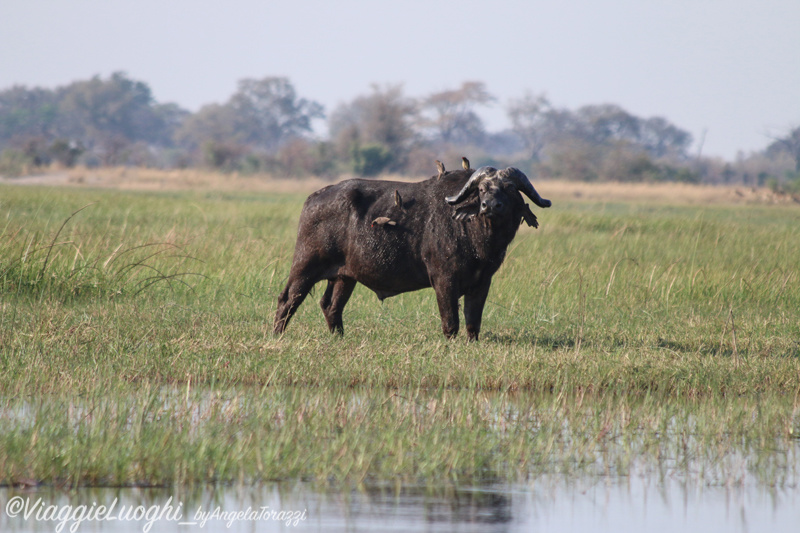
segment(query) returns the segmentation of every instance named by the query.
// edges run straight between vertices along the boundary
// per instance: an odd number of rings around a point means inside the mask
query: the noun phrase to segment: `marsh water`
[[[485,486],[455,489],[423,487],[363,487],[349,491],[323,490],[305,483],[275,483],[253,488],[221,488],[185,493],[164,489],[85,489],[74,491],[1,489],[0,494],[3,510],[0,520],[1,531],[177,532],[344,531],[458,531],[491,532],[558,531],[670,532],[679,531],[729,532],[768,531],[773,533],[798,531],[800,524],[800,491],[795,487],[771,488],[748,482],[738,486],[706,486],[637,477],[614,479],[572,479],[549,477],[525,486]]]
[[[294,428],[317,424],[315,433],[289,432],[289,448],[304,451],[296,457],[284,452],[281,461],[299,460],[305,471],[325,471],[323,462],[342,460],[342,453],[314,464],[332,445],[318,446],[309,436],[351,438],[350,451],[388,444],[417,429],[411,455],[421,468],[398,470],[397,482],[392,473],[394,449],[368,463],[372,469],[358,471],[349,463],[331,473],[352,473],[340,483],[333,474],[307,476],[318,481],[231,481],[212,484],[170,482],[171,488],[59,488],[57,484],[17,478],[18,487],[0,487],[0,532],[89,532],[432,531],[520,532],[525,531],[702,532],[800,532],[800,418],[793,398],[711,400],[664,405],[662,401],[610,397],[592,402],[546,396],[444,391],[405,397],[395,392],[331,391],[267,389],[257,394],[252,391],[198,392],[154,391],[147,401],[136,401],[140,396],[113,398],[113,411],[81,401],[49,398],[42,405],[23,400],[7,400],[0,419],[10,433],[46,423],[57,429],[66,420],[73,429],[52,446],[65,466],[82,457],[84,446],[68,452],[68,439],[94,434],[94,425],[113,426],[108,434],[129,437],[131,424],[156,408],[160,415],[149,422],[160,443],[165,438],[201,439],[206,449],[220,450],[215,466],[235,451],[243,464],[253,462],[246,448],[222,447],[215,435],[229,436],[232,426]],[[416,485],[408,481],[431,464],[448,466],[449,453],[482,446],[483,479],[518,479],[514,482],[496,483],[448,480],[442,468],[429,469],[430,482]],[[266,434],[257,444],[267,451],[281,433]],[[349,427],[346,420],[365,420],[368,413],[374,433],[360,430],[361,421]],[[95,448],[122,462],[125,450]],[[313,405],[317,418],[300,416],[304,405]],[[190,426],[194,432],[175,433],[175,424]],[[27,443],[6,456],[29,453]],[[192,467],[189,451],[176,457]],[[344,431],[325,425],[338,418]],[[412,426],[403,425],[402,417],[413,418]],[[167,454],[161,445],[151,453]],[[472,427],[466,437],[457,430]],[[142,442],[153,442],[140,430]],[[471,457],[458,455],[462,465]]]

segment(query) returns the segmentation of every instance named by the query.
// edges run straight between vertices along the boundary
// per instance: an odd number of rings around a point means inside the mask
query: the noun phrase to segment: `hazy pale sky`
[[[227,101],[240,79],[277,75],[289,77],[301,96],[321,102],[329,113],[337,104],[369,92],[371,83],[402,83],[409,97],[457,87],[465,80],[482,80],[499,101],[482,113],[491,131],[506,128],[505,103],[528,92],[546,93],[554,105],[573,109],[586,104],[614,103],[641,117],[662,116],[700,138],[706,130],[703,154],[733,158],[737,152],[759,150],[770,142],[768,134],[780,134],[800,124],[800,0],[571,0],[413,1],[119,0],[0,0],[0,90],[16,85],[53,87],[119,70],[150,85],[157,102],[175,102],[193,111],[207,103]]]

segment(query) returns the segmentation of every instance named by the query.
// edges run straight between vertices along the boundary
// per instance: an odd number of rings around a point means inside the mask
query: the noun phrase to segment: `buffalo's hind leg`
[[[287,285],[279,296],[277,310],[274,323],[274,334],[282,334],[285,330],[290,320],[318,279],[302,276],[290,275]]]
[[[329,280],[326,289],[320,302],[320,305],[331,333],[343,334],[343,323],[342,318],[343,310],[355,287],[356,283],[354,279],[346,277],[341,277]]]

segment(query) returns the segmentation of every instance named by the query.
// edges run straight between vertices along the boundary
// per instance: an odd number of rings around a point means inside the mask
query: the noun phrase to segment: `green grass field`
[[[517,482],[544,473],[628,475],[642,470],[724,484],[750,477],[767,484],[796,483],[798,472],[800,355],[800,208],[789,206],[718,205],[703,207],[650,202],[602,203],[554,198],[554,208],[539,212],[540,230],[522,227],[494,281],[485,310],[481,343],[443,339],[433,291],[424,290],[379,302],[371,292],[359,286],[344,313],[345,337],[330,336],[317,303],[322,286],[305,301],[282,339],[270,334],[275,304],[290,267],[299,212],[305,195],[258,192],[137,192],[3,186],[0,190],[0,484],[28,480],[61,485],[160,485],[277,479],[359,482],[401,479],[417,483]]]

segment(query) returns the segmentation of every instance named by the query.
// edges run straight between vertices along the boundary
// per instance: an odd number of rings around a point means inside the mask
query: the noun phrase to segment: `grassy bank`
[[[792,206],[714,204],[705,207],[660,201],[614,202],[552,197],[556,206],[540,213],[541,229],[522,228],[492,286],[479,344],[443,340],[433,291],[419,291],[379,302],[372,293],[359,286],[345,311],[345,338],[330,337],[317,304],[321,289],[307,299],[282,339],[270,334],[276,299],[290,266],[302,193],[190,191],[145,192],[4,186],[0,191],[0,390],[3,400],[0,482],[26,476],[51,482],[126,484],[303,477],[357,480],[401,474],[407,479],[506,479],[537,474],[545,464],[620,470],[627,459],[602,459],[602,449],[622,445],[632,462],[652,451],[674,460],[677,443],[697,445],[692,457],[717,457],[703,471],[739,455],[752,465],[752,452],[764,443],[779,451],[758,463],[772,464],[793,451],[797,431],[796,398],[800,390],[800,211]],[[607,412],[618,421],[580,433]],[[95,462],[86,462],[94,447],[104,451]],[[648,428],[685,421],[667,431]],[[308,442],[308,448],[291,449],[290,442]],[[337,420],[337,410],[347,412],[347,423]],[[730,442],[713,452],[713,441]]]
[[[306,301],[283,339],[270,336],[276,298],[290,267],[298,213],[304,196],[242,193],[131,193],[54,189],[4,188],[0,248],[0,343],[2,347],[0,383],[5,391],[34,392],[98,386],[117,380],[192,383],[349,385],[551,390],[612,389],[628,392],[655,390],[677,395],[796,392],[800,386],[800,272],[800,211],[794,208],[741,206],[704,208],[630,204],[562,203],[543,213],[541,230],[522,228],[493,284],[484,318],[484,341],[474,346],[442,339],[433,291],[418,291],[381,302],[360,286],[345,311],[345,338],[330,338],[316,302],[321,290]]]

